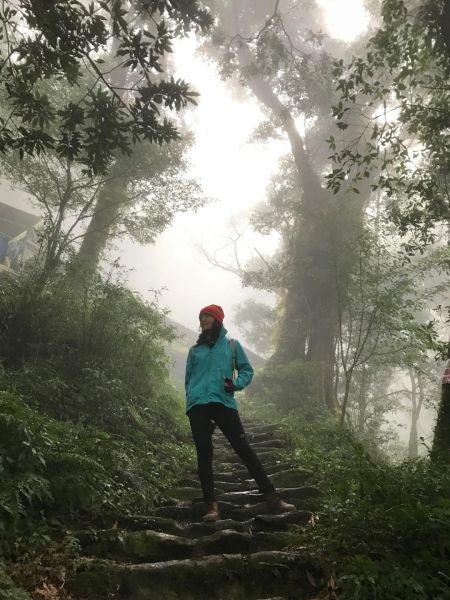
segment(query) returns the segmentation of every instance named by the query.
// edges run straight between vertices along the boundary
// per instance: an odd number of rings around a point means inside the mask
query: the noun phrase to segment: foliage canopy
[[[163,77],[165,55],[171,51],[173,37],[188,29],[203,30],[212,22],[207,12],[200,8],[197,1],[141,1],[131,4],[122,0],[93,1],[88,4],[77,0],[48,2],[44,0],[22,0],[18,2],[4,1],[0,15],[0,94],[10,113],[1,117],[0,152],[17,149],[22,157],[26,153],[34,155],[52,149],[63,159],[80,162],[89,173],[104,173],[116,153],[130,153],[133,144],[140,139],[160,143],[177,138],[176,127],[165,118],[166,109],[179,109],[189,103],[195,103],[196,95],[183,80]],[[60,81],[77,93],[61,106],[55,102],[51,92],[51,83]]]

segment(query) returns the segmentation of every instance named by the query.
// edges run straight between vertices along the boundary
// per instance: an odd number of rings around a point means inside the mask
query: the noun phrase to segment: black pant
[[[188,412],[193,437],[197,452],[198,466],[198,473],[205,501],[210,502],[215,500],[213,471],[212,467],[213,451],[212,436],[215,424],[219,427],[230,443],[232,447],[244,463],[250,474],[255,480],[261,493],[274,491],[274,487],[267,475],[259,459],[249,444],[237,410],[227,407],[221,403],[195,404]]]

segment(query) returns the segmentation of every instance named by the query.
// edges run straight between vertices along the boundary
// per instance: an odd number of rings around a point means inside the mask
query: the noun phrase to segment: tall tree
[[[450,170],[450,90],[448,84],[450,72],[450,46],[449,39],[450,0],[385,0],[382,4],[382,25],[370,42],[366,57],[354,59],[348,69],[341,64],[338,87],[343,94],[336,114],[348,125],[357,95],[365,97],[364,107],[380,106],[386,115],[395,115],[381,122],[368,120],[361,137],[365,137],[365,149],[356,151],[349,144],[337,151],[335,157],[336,167],[330,177],[329,184],[338,191],[342,180],[349,178],[357,182],[372,176],[374,160],[382,158],[381,173],[373,185],[388,198],[389,216],[403,236],[406,253],[412,255],[437,239],[450,220],[449,174]],[[434,455],[450,461],[450,386],[445,379],[442,388],[442,398],[435,431]]]
[[[282,280],[277,282],[283,289],[283,310],[279,328],[278,344],[271,362],[282,362],[299,359],[315,362],[321,366],[321,401],[332,410],[337,409],[333,381],[334,371],[334,348],[337,329],[337,310],[334,254],[349,252],[349,240],[358,235],[363,211],[371,192],[368,185],[358,196],[348,187],[336,196],[326,188],[324,176],[328,168],[328,147],[324,140],[331,135],[332,127],[330,108],[334,97],[332,63],[332,53],[339,55],[344,51],[321,36],[320,10],[313,0],[277,2],[247,0],[243,2],[230,0],[226,2],[211,2],[211,10],[218,19],[209,50],[219,60],[224,75],[234,75],[261,104],[269,120],[268,128],[281,134],[289,140],[292,178],[287,185],[295,189],[296,200],[290,215],[289,237],[284,239],[284,246],[278,271]],[[305,132],[298,127],[301,119],[305,124]],[[346,274],[342,271],[341,280],[344,287]]]
[[[88,6],[75,0],[68,5],[62,2],[47,3],[35,2],[3,3],[3,39],[0,49],[4,54],[0,72],[0,89],[5,99],[1,149],[6,153],[4,175],[27,189],[41,204],[45,220],[45,272],[53,270],[73,239],[83,237],[78,262],[88,273],[93,273],[109,237],[125,228],[136,237],[149,241],[168,223],[176,210],[199,206],[199,187],[187,177],[183,186],[179,172],[185,166],[180,143],[172,150],[157,150],[150,146],[179,139],[178,127],[167,119],[168,112],[195,102],[196,95],[184,81],[174,79],[167,70],[167,56],[172,50],[172,38],[188,31],[205,29],[211,23],[208,14],[193,0],[186,2],[167,2],[125,1],[93,2]],[[21,158],[28,155],[39,156],[34,167],[29,159],[25,168],[15,164],[10,150],[17,150]],[[44,165],[44,178],[38,171]],[[138,216],[142,233],[138,233]]]
[[[199,184],[187,175],[186,153],[189,147],[189,139],[186,134],[183,140],[177,140],[163,146],[146,143],[137,144],[137,151],[130,155],[116,158],[114,173],[94,176],[83,174],[79,166],[57,157],[50,152],[38,157],[25,156],[20,162],[13,152],[0,159],[0,172],[13,188],[25,192],[42,215],[43,224],[39,231],[41,238],[41,254],[38,258],[45,280],[60,266],[62,261],[77,253],[84,265],[88,264],[92,274],[103,250],[111,240],[127,236],[140,243],[152,243],[171,221],[176,213],[199,207],[204,201]],[[105,190],[111,190],[111,206],[97,198],[105,194]]]
[[[198,6],[197,1],[109,0],[86,3],[76,0],[47,2],[43,0],[4,1],[0,11],[0,93],[9,113],[1,119],[0,151],[16,149],[22,154],[37,154],[53,148],[60,157],[82,164],[89,173],[106,172],[116,152],[128,153],[135,142],[141,140],[160,143],[177,137],[176,128],[166,118],[164,109],[177,109],[195,100],[195,95],[184,81],[154,77],[162,71],[162,57],[171,50],[171,41],[178,31],[206,28],[211,22],[208,14]],[[64,81],[65,85],[78,92],[76,100],[72,95],[61,107],[46,90],[47,82],[55,79]],[[116,69],[131,71],[136,75],[127,85],[116,84],[114,73]],[[104,62],[114,38],[115,64]],[[135,25],[142,14],[152,24],[152,28]]]

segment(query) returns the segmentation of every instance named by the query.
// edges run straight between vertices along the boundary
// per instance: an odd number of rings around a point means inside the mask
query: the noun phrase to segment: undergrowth
[[[314,516],[313,524],[299,535],[299,546],[306,547],[311,558],[321,563],[326,573],[335,572],[335,588],[333,592],[339,600],[448,600],[450,596],[450,466],[433,462],[428,458],[410,460],[394,465],[380,451],[370,452],[357,439],[355,435],[338,427],[333,420],[311,424],[295,413],[291,413],[281,420],[282,430],[295,449],[291,456],[292,464],[309,468],[315,473],[315,483],[325,494],[321,507]]]

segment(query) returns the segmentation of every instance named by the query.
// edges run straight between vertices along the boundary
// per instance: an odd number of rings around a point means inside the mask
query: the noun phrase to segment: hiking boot
[[[219,520],[220,516],[220,515],[217,502],[210,502],[206,504],[207,508],[207,512],[205,514],[202,518],[203,522],[213,522]]]
[[[282,500],[280,496],[277,492],[273,491],[264,494],[268,510],[272,513],[283,513],[295,511],[296,509],[295,505],[287,503]]]

